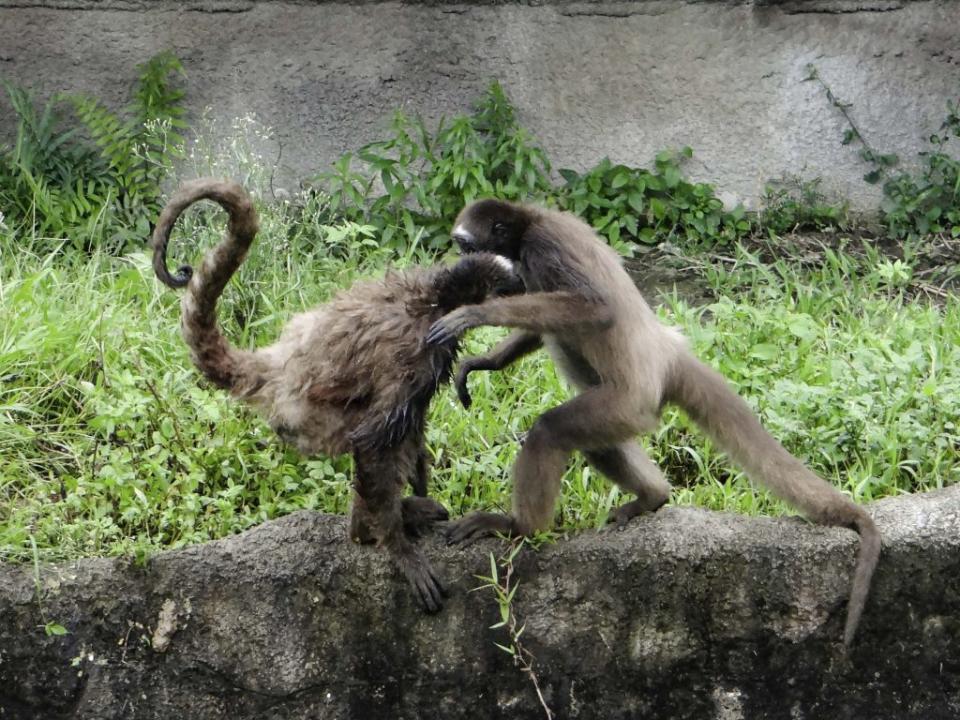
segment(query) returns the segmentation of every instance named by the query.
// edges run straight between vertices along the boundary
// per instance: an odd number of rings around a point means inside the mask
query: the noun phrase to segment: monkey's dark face
[[[505,257],[513,261],[519,260],[521,240],[530,222],[528,214],[523,208],[507,202],[491,199],[474,202],[463,209],[455,222],[452,237],[457,243],[462,253],[488,252]]]

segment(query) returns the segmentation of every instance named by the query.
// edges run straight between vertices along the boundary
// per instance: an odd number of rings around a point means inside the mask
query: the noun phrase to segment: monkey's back
[[[648,406],[660,405],[664,388],[651,380],[667,375],[685,341],[678,331],[662,325],[623,266],[623,259],[599,237],[589,225],[573,214],[552,210],[540,210],[541,217],[550,227],[549,239],[557,244],[566,270],[572,270],[568,278],[558,278],[559,284],[540,288],[545,291],[570,290],[592,294],[610,306],[616,319],[612,326],[601,330],[589,329],[571,338],[545,337],[546,347],[563,373],[575,385],[582,388],[593,383],[582,369],[584,362],[604,382],[624,389],[625,394],[639,398]],[[577,282],[578,277],[583,285],[566,287],[563,282]],[[550,273],[540,271],[537,276],[550,278]],[[570,346],[579,349],[575,356],[570,353]]]
[[[386,416],[407,400],[413,389],[439,381],[438,375],[449,371],[450,352],[422,343],[431,322],[442,313],[432,300],[433,269],[418,269],[388,273],[381,279],[362,281],[336,294],[329,302],[297,315],[288,322],[278,342],[255,353],[273,370],[270,378],[249,400],[259,407],[277,433],[306,453],[340,454],[351,450],[350,433],[364,422]]]

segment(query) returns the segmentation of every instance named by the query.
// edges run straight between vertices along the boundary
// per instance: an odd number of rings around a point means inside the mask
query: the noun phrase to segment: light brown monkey
[[[428,342],[446,343],[471,327],[493,325],[520,329],[486,356],[463,361],[455,384],[462,401],[469,406],[466,380],[471,370],[498,369],[545,344],[563,375],[581,392],[573,399],[543,414],[532,426],[514,466],[513,514],[473,513],[449,528],[450,542],[462,542],[498,532],[525,536],[551,526],[562,475],[571,452],[580,449],[592,465],[637,498],[616,509],[612,518],[621,524],[641,512],[655,510],[667,501],[671,486],[634,438],[657,427],[662,407],[669,402],[678,405],[755,480],[765,485],[816,522],[855,529],[862,538],[848,606],[843,643],[851,644],[865,603],[880,550],[880,534],[869,515],[787,452],[762,426],[748,405],[731,390],[721,375],[694,357],[679,332],[660,323],[622,266],[620,257],[585,224],[572,214],[486,199],[467,206],[458,218],[452,235],[464,253],[494,252],[515,263],[529,293],[458,308],[436,322],[428,335]]]
[[[434,612],[442,608],[444,587],[408,535],[417,535],[448,515],[442,505],[426,497],[428,465],[423,443],[426,408],[439,385],[447,381],[457,348],[456,338],[428,346],[422,341],[431,323],[460,304],[481,302],[491,292],[521,292],[524,287],[508,262],[490,253],[463,259],[454,266],[392,272],[384,278],[355,284],[323,305],[292,317],[276,344],[250,351],[231,347],[216,323],[216,301],[244,259],[258,229],[258,217],[248,194],[237,184],[202,178],[183,185],[164,208],[152,237],[154,268],[158,278],[168,286],[188,288],[182,300],[181,328],[195,365],[212,382],[258,410],[282,439],[304,453],[353,454],[355,462],[354,495],[349,534],[359,542],[375,541],[387,549],[428,611]],[[174,277],[166,268],[166,249],[174,223],[188,206],[203,198],[218,202],[230,215],[225,239],[207,253],[197,273],[183,265]],[[415,496],[400,499],[405,481],[413,485]]]

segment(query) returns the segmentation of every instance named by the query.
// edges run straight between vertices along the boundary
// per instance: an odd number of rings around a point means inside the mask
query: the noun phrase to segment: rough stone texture
[[[488,719],[544,717],[528,680],[493,643],[505,637],[489,628],[499,617],[490,591],[470,592],[502,545],[493,539],[464,550],[447,549],[435,538],[426,543],[428,553],[452,586],[448,606],[437,616],[423,615],[384,554],[346,542],[343,518],[300,512],[229,539],[160,555],[142,569],[120,560],[97,559],[41,568],[39,602],[32,568],[0,567],[0,718],[189,718]],[[559,718],[862,720],[866,718],[944,720],[960,715],[960,485],[943,491],[875,503],[871,508],[884,536],[883,554],[856,646],[846,660],[837,647],[857,538],[847,531],[814,527],[797,519],[747,518],[672,507],[634,522],[624,532],[585,533],[534,552],[525,548],[516,562],[521,585],[515,600],[546,696]],[[43,619],[66,625],[69,636],[45,637]]]
[[[119,107],[126,99],[135,64],[170,47],[185,61],[193,116],[208,105],[224,121],[251,112],[274,129],[283,149],[284,183],[322,169],[340,153],[382,135],[392,110],[402,107],[432,120],[466,111],[493,78],[500,79],[519,108],[521,120],[541,140],[558,166],[586,169],[606,154],[618,161],[648,165],[658,150],[690,144],[696,153],[688,168],[693,177],[714,182],[725,198],[755,204],[767,179],[787,174],[824,178],[826,188],[853,199],[856,208],[875,210],[879,191],[866,185],[856,147],[839,145],[846,124],[815,83],[802,82],[812,61],[839,97],[848,102],[861,129],[877,149],[912,158],[943,119],[946,99],[958,93],[960,10],[954,0],[776,0],[693,2],[662,0],[506,3],[345,3],[305,2],[78,0],[0,0],[0,76],[47,93],[57,90],[87,90]],[[9,106],[0,102],[0,137],[9,136],[12,120]]]

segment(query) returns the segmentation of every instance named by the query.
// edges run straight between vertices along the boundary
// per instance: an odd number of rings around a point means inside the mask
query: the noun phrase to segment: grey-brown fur
[[[423,441],[425,411],[439,385],[447,381],[458,344],[456,338],[430,346],[422,341],[432,322],[463,303],[479,303],[491,292],[521,292],[523,286],[509,264],[492,254],[466,258],[455,265],[387,273],[384,278],[357,283],[320,306],[292,317],[275,344],[249,351],[234,348],[221,333],[216,320],[216,301],[244,258],[258,228],[257,214],[248,195],[238,184],[209,179],[185,183],[164,208],[153,235],[154,267],[159,280],[172,287],[187,287],[182,302],[181,326],[194,363],[209,380],[255,408],[284,441],[294,444],[301,453],[354,454],[356,471],[350,535],[355,541],[379,543],[389,551],[427,609],[434,612],[442,606],[443,587],[410,538],[448,515],[441,505],[426,497],[428,466]],[[217,201],[230,215],[225,239],[207,253],[197,273],[184,265],[172,276],[166,268],[166,247],[176,219],[189,205],[203,198]],[[401,499],[401,490],[409,481],[416,496]]]
[[[525,535],[550,527],[562,475],[571,452],[579,449],[596,468],[637,497],[614,512],[612,519],[622,524],[640,512],[655,510],[667,501],[671,486],[634,438],[656,428],[663,405],[675,402],[755,480],[761,482],[818,523],[856,529],[862,538],[848,606],[843,643],[851,644],[865,603],[880,550],[880,533],[867,513],[789,454],[761,425],[749,406],[731,390],[722,376],[693,356],[679,332],[660,323],[622,266],[619,256],[596,236],[591,228],[571,214],[485,199],[464,208],[456,222],[453,235],[465,252],[495,252],[515,262],[529,294],[456,309],[433,325],[427,342],[445,342],[471,327],[491,324],[519,329],[485,357],[467,359],[461,364],[456,383],[459,397],[468,405],[467,376],[476,369],[497,369],[544,344],[563,374],[581,392],[573,399],[543,414],[533,425],[515,464],[512,516],[476,512],[451,527],[450,541],[465,541],[497,531]]]

